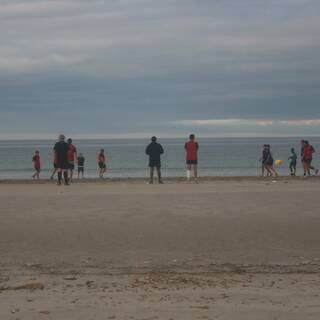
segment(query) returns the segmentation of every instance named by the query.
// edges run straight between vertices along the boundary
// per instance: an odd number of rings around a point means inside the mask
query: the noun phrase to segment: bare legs
[[[187,180],[190,181],[191,181],[191,171],[193,171],[193,174],[195,182],[199,181],[198,180],[198,174],[197,165],[195,164],[188,164],[187,167]]]
[[[104,175],[105,171],[106,173],[106,168],[100,168],[99,173],[99,178],[101,178],[102,179]]]
[[[307,163],[307,171],[308,175],[311,175],[311,171],[312,169],[315,173],[315,175],[318,175],[319,170],[312,166],[311,163]]]
[[[81,178],[85,177],[84,176],[84,170],[78,170],[78,179],[80,179],[80,175],[81,173]]]
[[[311,169],[314,169],[310,164],[308,161],[303,160],[302,163],[303,164],[304,176],[308,176],[306,175],[310,176],[311,174]]]
[[[290,172],[292,176],[295,176],[296,174],[296,163],[295,162],[291,162],[290,165],[289,169],[290,167]]]
[[[262,163],[261,171],[262,169],[261,175],[263,178],[265,174],[265,170],[267,172],[267,176],[272,176],[273,173],[276,176],[278,176],[278,174],[274,168],[274,167],[269,165],[263,164]]]
[[[275,176],[278,176],[278,174],[274,168],[273,165],[269,165],[271,166],[266,166],[268,172],[271,173],[271,176],[273,172]]]
[[[55,174],[57,173],[58,169],[56,168],[55,167],[50,177],[50,180],[53,180]]]
[[[62,179],[62,174],[64,178],[64,181],[65,185],[69,185],[68,172],[68,170],[62,169],[58,169],[58,185],[61,185]]]
[[[72,182],[73,178],[73,169],[71,169],[69,170],[70,174],[70,182]]]
[[[40,171],[38,170],[36,170],[32,177],[34,180],[35,178],[40,179]]]

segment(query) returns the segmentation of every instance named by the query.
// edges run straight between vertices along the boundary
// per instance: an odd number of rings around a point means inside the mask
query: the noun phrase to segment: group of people
[[[58,184],[61,185],[63,177],[66,185],[72,182],[75,166],[77,163],[78,173],[78,179],[84,176],[84,170],[85,158],[81,153],[77,154],[77,149],[73,144],[72,139],[65,140],[65,135],[60,135],[58,141],[54,146],[54,158],[53,163],[54,169],[51,176],[52,180],[57,172]],[[153,185],[155,170],[157,173],[158,183],[161,184],[163,183],[161,172],[161,156],[164,152],[162,145],[157,142],[157,138],[153,136],[150,143],[146,148],[145,152],[149,159],[150,174],[148,183]],[[188,141],[184,145],[186,155],[187,177],[187,181],[191,181],[193,172],[193,181],[198,182],[198,174],[197,170],[199,145],[195,138],[195,134],[191,134]],[[262,164],[261,169],[261,176],[269,176],[278,175],[274,165],[281,164],[282,160],[274,160],[270,144],[265,144],[263,147],[262,156],[260,160]],[[319,171],[312,164],[313,155],[315,151],[314,147],[306,140],[301,140],[301,149],[300,154],[304,172],[304,176],[310,176],[312,171],[317,175]],[[97,157],[97,161],[99,173],[99,177],[103,178],[107,168],[106,163],[105,149],[101,149]],[[288,159],[290,162],[289,167],[291,176],[295,176],[297,171],[297,165],[298,157],[294,148],[291,148],[291,153]],[[33,160],[35,172],[32,177],[40,179],[41,164],[39,151],[36,151]]]
[[[50,178],[52,181],[57,173],[58,183],[60,186],[62,182],[62,177],[64,178],[64,182],[67,186],[71,181],[72,183],[74,172],[75,166],[77,163],[78,175],[78,180],[80,177],[84,178],[84,171],[85,159],[82,153],[77,154],[77,150],[73,143],[72,139],[69,138],[66,143],[64,135],[60,135],[57,142],[55,144],[53,149],[54,153],[53,162],[53,166],[54,168]],[[40,175],[41,167],[40,153],[37,149],[32,159],[34,166],[35,171],[32,177],[39,179]],[[104,154],[104,149],[101,149],[98,157],[99,177],[103,179],[103,176],[106,171],[106,158]]]
[[[154,172],[156,168],[158,179],[158,183],[163,184],[161,173],[161,156],[164,152],[162,145],[157,142],[157,139],[154,135],[151,139],[151,143],[147,147],[145,152],[149,157],[149,161],[150,173],[149,184],[153,184],[154,178]],[[187,168],[187,180],[191,182],[191,174],[193,171],[193,178],[196,183],[198,182],[197,166],[198,164],[198,154],[199,146],[198,142],[196,142],[194,133],[189,136],[189,141],[185,143],[186,162]]]
[[[84,167],[85,159],[81,153],[77,154],[77,150],[73,143],[72,139],[69,138],[66,143],[65,136],[61,134],[58,139],[58,142],[56,142],[53,149],[54,151],[54,158],[53,163],[54,169],[51,175],[50,179],[53,180],[56,173],[58,177],[58,184],[61,185],[62,181],[62,175],[65,183],[67,186],[73,179],[73,175],[75,167],[75,162],[77,162],[78,170],[78,178],[80,178],[80,174],[83,178],[84,172]]]
[[[69,182],[73,180],[73,176],[75,167],[75,163],[77,163],[78,171],[78,178],[83,177],[84,175],[84,167],[85,159],[82,153],[77,154],[77,149],[73,144],[72,139],[68,139],[65,143],[65,135],[60,135],[57,142],[55,144],[53,149],[54,153],[53,162],[53,166],[54,168],[50,178],[52,181],[57,173],[58,179],[58,184],[61,184],[63,175],[65,184],[69,184]],[[41,164],[40,155],[40,151],[36,150],[32,160],[34,165],[35,172],[32,177],[40,179]]]
[[[301,147],[300,154],[302,166],[303,166],[304,176],[310,176],[313,170],[317,176],[319,170],[312,166],[313,155],[315,151],[314,147],[306,140],[301,140]],[[273,155],[271,151],[271,146],[268,144],[263,145],[262,158],[260,159],[262,163],[262,170],[261,175],[264,176],[266,172],[268,177],[273,175],[277,176],[278,174],[274,167],[274,160]],[[291,176],[295,176],[297,171],[297,165],[298,157],[296,152],[294,148],[291,148],[291,153],[288,159],[290,161],[289,166]]]
[[[77,163],[78,171],[78,179],[84,176],[84,168],[85,160],[84,156],[80,153],[77,156],[77,149],[73,144],[72,139],[68,139],[65,143],[65,136],[61,134],[54,146],[54,158],[53,163],[54,169],[51,175],[50,179],[53,180],[56,173],[58,177],[58,184],[62,185],[62,178],[64,178],[64,182],[67,186],[72,181],[76,162]],[[149,156],[150,178],[148,183],[153,185],[155,169],[156,170],[159,184],[163,183],[161,175],[161,156],[164,152],[163,146],[157,142],[157,138],[155,136],[151,138],[151,142],[146,148],[145,153]],[[188,181],[191,181],[191,172],[193,172],[193,178],[196,183],[198,180],[197,168],[198,160],[198,152],[199,146],[195,139],[195,135],[191,134],[188,142],[185,143],[185,147],[187,168],[187,177]],[[106,163],[106,158],[104,149],[101,149],[98,155],[97,161],[99,172],[99,177],[103,178],[107,168]],[[40,178],[41,164],[39,151],[37,150],[32,160],[34,164],[35,173],[33,174],[33,178]]]

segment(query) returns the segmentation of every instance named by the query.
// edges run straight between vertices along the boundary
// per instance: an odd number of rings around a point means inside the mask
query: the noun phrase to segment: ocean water
[[[199,155],[199,176],[256,176],[260,174],[260,160],[263,143],[271,144],[274,159],[280,159],[285,162],[277,169],[281,175],[288,175],[288,159],[291,147],[295,147],[298,154],[300,153],[300,138],[210,138],[198,140],[200,146]],[[86,157],[85,168],[85,177],[98,177],[97,156],[100,148],[104,148],[107,156],[107,169],[106,177],[146,177],[148,173],[148,159],[144,152],[149,140],[137,139],[115,139],[113,140],[74,140],[75,147]],[[52,170],[53,149],[54,141],[39,141],[0,141],[0,179],[30,179],[33,171],[32,157],[36,149],[40,151],[42,166],[41,178],[48,178]],[[162,157],[163,177],[185,176],[185,158],[184,147],[185,139],[158,139],[165,149],[165,153]],[[315,148],[314,164],[320,167],[320,137],[308,139]],[[298,174],[302,171],[300,162],[298,162]]]

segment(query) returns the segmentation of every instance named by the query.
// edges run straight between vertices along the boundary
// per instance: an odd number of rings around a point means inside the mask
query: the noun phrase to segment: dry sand
[[[91,182],[59,187],[49,183],[0,183],[0,319],[62,319],[221,319],[320,319],[320,179],[280,179],[275,182],[268,179],[239,179],[206,180],[197,185],[170,180],[164,185],[145,185],[143,181]]]

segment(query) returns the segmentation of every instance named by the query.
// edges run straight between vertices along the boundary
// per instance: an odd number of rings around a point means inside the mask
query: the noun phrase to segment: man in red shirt
[[[68,160],[70,175],[70,180],[72,183],[73,177],[73,173],[75,166],[75,159],[77,159],[77,151],[76,147],[72,144],[72,139],[69,138],[67,142],[68,142]]]
[[[189,141],[185,143],[186,158],[187,168],[187,180],[190,181],[191,179],[191,170],[193,170],[194,178],[195,182],[197,182],[198,178],[197,172],[198,158],[198,154],[199,146],[197,142],[195,140],[195,136],[196,135],[192,134],[189,137]]]
[[[32,161],[34,165],[35,172],[32,177],[33,177],[33,179],[37,177],[38,180],[40,178],[41,164],[40,159],[40,155],[39,151],[35,151],[35,155],[33,156]]]

